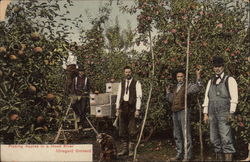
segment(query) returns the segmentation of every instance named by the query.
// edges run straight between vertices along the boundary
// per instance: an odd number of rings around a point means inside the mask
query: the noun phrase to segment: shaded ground
[[[170,129],[160,134],[152,136],[149,141],[140,145],[137,154],[137,160],[140,161],[169,161],[170,158],[176,155],[175,145],[174,140],[172,136],[172,130]],[[94,150],[93,158],[94,162],[99,160],[100,150],[99,146],[96,141],[95,133],[91,130],[85,132],[81,131],[77,133],[69,133],[67,136],[68,140],[68,144],[93,144],[93,152]],[[120,150],[120,142],[118,136],[117,138],[117,133],[112,126],[113,121],[105,120],[100,120],[96,122],[92,120],[93,124],[96,128],[98,132],[104,132],[114,137],[119,152]],[[247,145],[239,145],[245,142],[236,140],[239,143],[235,143],[235,147],[237,152],[234,156],[234,159],[246,159],[248,151]],[[200,150],[199,137],[192,137],[197,140],[192,141],[193,145],[193,161],[201,161],[202,159],[200,155]],[[215,157],[211,146],[205,145],[203,153],[205,161],[214,161]],[[124,157],[119,157],[117,161],[132,161],[132,159],[127,156],[122,156]],[[209,140],[209,136],[202,138]]]
[[[172,138],[157,137],[153,137],[146,143],[142,143],[139,148],[138,151],[137,157],[138,161],[169,161],[169,158],[174,157],[176,153],[175,148],[174,142]],[[68,135],[70,136],[69,141],[69,143],[74,144],[93,144],[93,149],[94,153],[93,158],[94,161],[98,161],[100,152],[99,146],[96,142],[95,136],[93,132],[91,131],[89,132],[83,132],[75,133],[72,135]],[[193,158],[195,158],[191,161],[201,161],[200,152],[200,148],[199,144],[195,141],[193,141]],[[207,161],[213,161],[214,157],[211,147],[207,149],[204,149],[204,160]],[[119,157],[117,161],[132,161],[132,159],[127,156],[122,156],[124,157]],[[247,156],[245,155],[243,156],[239,154],[235,154],[235,159],[243,159]],[[116,138],[116,143],[118,147],[118,151],[119,151],[120,141]]]

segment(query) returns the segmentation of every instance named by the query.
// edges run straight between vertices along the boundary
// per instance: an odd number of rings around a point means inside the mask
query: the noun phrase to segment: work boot
[[[122,144],[122,148],[121,152],[120,152],[116,155],[121,156],[128,154],[128,146],[127,142],[123,142]]]
[[[225,156],[225,161],[232,161],[232,154],[230,153],[226,153]]]
[[[134,148],[135,144],[133,142],[129,142],[129,157],[132,157],[134,154]]]
[[[221,153],[216,153],[216,160],[219,161],[223,161],[223,154]]]

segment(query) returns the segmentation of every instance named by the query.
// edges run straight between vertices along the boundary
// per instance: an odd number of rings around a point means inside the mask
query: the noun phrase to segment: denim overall
[[[209,99],[208,111],[210,126],[210,137],[212,144],[213,142],[214,148],[216,153],[235,153],[235,149],[233,145],[232,135],[231,130],[230,124],[228,123],[227,119],[230,109],[230,96],[226,86],[226,81],[228,76],[224,76],[224,77],[218,85],[214,84],[212,80],[208,95]]]

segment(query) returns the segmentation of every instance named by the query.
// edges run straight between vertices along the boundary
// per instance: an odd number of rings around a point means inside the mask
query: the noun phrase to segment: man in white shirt
[[[121,152],[118,153],[118,156],[129,154],[129,156],[133,156],[134,152],[134,144],[136,137],[137,132],[135,118],[138,118],[140,113],[141,102],[142,94],[142,90],[140,82],[136,80],[132,77],[132,71],[131,67],[127,66],[124,69],[124,71],[125,79],[121,82],[118,88],[116,104],[116,116],[119,116],[119,134],[121,138],[122,144],[122,148]],[[129,145],[129,150],[128,147],[128,143]]]
[[[233,145],[230,122],[236,109],[238,101],[238,92],[237,83],[234,78],[229,76],[224,73],[224,61],[222,57],[216,56],[213,59],[213,69],[216,75],[211,79],[209,81],[206,88],[205,97],[203,105],[204,109],[203,113],[204,113],[204,123],[210,123],[210,139],[214,146],[214,150],[216,154],[216,160],[224,160],[223,154],[225,154],[225,161],[232,161],[232,154],[235,153],[235,149]]]
[[[68,54],[69,54],[66,62],[64,62],[63,67],[65,70],[66,68],[66,81],[65,92],[68,96],[68,94],[72,94],[74,92],[71,92],[71,88],[73,83],[73,79],[77,74],[77,58],[74,54],[74,53],[76,50],[76,44],[71,44],[70,47],[69,51],[68,49]]]

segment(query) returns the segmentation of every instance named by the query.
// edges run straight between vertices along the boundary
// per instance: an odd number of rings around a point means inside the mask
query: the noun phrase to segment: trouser
[[[210,139],[214,146],[214,151],[217,153],[235,153],[235,149],[233,145],[232,133],[230,124],[227,119],[229,112],[230,103],[229,102],[219,101],[210,101],[209,104],[209,112],[210,132]]]
[[[137,131],[136,128],[135,112],[135,108],[128,104],[130,103],[127,102],[122,102],[121,107],[120,105],[121,111],[119,118],[119,134],[122,141],[129,142],[135,142],[136,138]]]
[[[176,144],[177,156],[179,158],[183,158],[184,156],[184,144],[185,130],[185,110],[180,110],[182,111],[174,112],[173,111],[172,117],[173,119],[174,133],[173,133]],[[192,141],[191,137],[190,122],[190,114],[188,110],[187,119],[187,158],[190,159],[191,159],[192,155]]]
[[[80,117],[80,121],[83,122],[85,121],[86,113],[88,112],[89,104],[89,97],[87,96],[72,96],[72,107],[74,111],[76,114],[77,115]]]
[[[67,94],[71,94],[74,92],[71,92],[72,90],[73,79],[76,75],[76,65],[72,64],[73,65],[68,65],[66,71],[66,78],[65,93]]]

